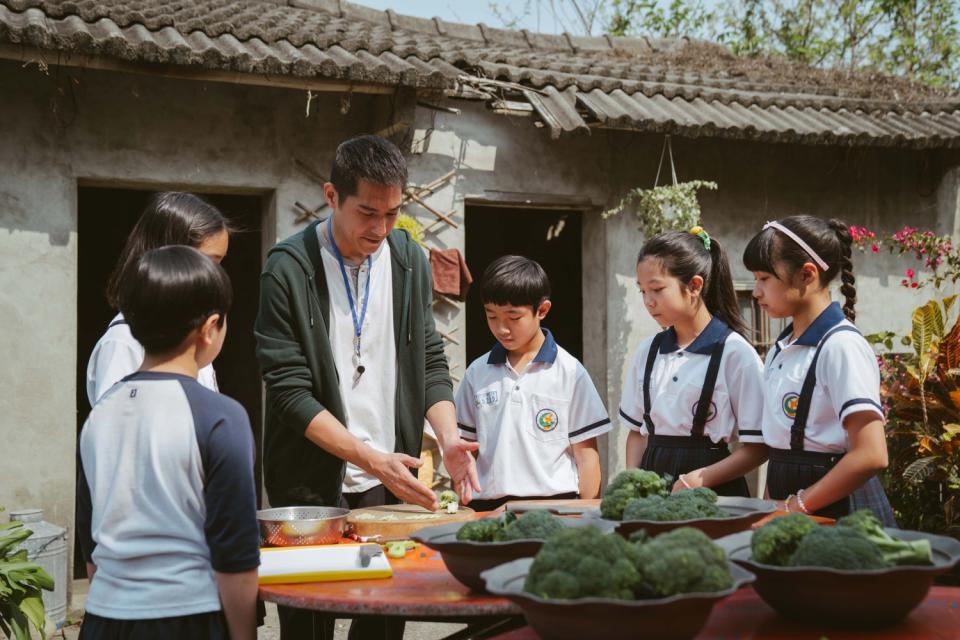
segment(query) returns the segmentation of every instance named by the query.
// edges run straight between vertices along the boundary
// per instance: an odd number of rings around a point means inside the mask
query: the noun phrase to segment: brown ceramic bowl
[[[763,600],[783,616],[798,620],[843,626],[874,627],[894,624],[905,617],[924,600],[935,577],[948,572],[960,561],[960,541],[948,537],[907,530],[885,529],[892,537],[905,540],[928,539],[933,550],[933,564],[922,566],[899,566],[886,569],[863,571],[846,571],[820,567],[784,567],[753,562],[750,542],[754,531],[744,531],[715,541],[727,552],[729,558],[757,575],[754,588]]]
[[[728,563],[735,582],[732,587],[721,592],[684,594],[656,599],[620,600],[601,598],[584,598],[573,600],[547,600],[524,591],[523,587],[533,558],[522,558],[483,572],[483,576],[489,592],[509,599],[519,605],[527,621],[542,639],[575,640],[601,637],[605,640],[633,640],[640,637],[654,637],[660,640],[686,640],[695,637],[706,623],[716,602],[732,594],[739,588],[753,581],[753,575],[735,564]]]
[[[460,528],[467,523],[460,522],[426,528],[414,533],[411,538],[439,552],[447,568],[456,579],[469,588],[479,593],[487,593],[486,585],[480,575],[484,571],[519,558],[534,557],[543,545],[543,540],[538,539],[483,543],[457,540],[456,535]],[[612,532],[613,526],[595,519],[559,518],[563,525],[571,527],[594,526],[606,532]]]
[[[692,527],[700,530],[712,539],[720,538],[738,532],[750,529],[752,525],[774,511],[776,506],[773,501],[751,498],[720,496],[717,501],[717,506],[730,515],[722,518],[708,518],[679,521],[626,520],[622,521],[604,520],[615,524],[617,533],[626,537],[639,530],[645,530],[652,536],[682,527]]]

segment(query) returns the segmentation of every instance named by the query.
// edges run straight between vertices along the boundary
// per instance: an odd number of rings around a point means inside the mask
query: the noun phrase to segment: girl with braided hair
[[[880,377],[876,356],[854,324],[856,291],[851,259],[852,238],[845,222],[798,215],[767,223],[745,248],[744,264],[755,276],[754,296],[771,317],[793,319],[767,354],[764,372],[763,438],[769,449],[768,493],[784,509],[836,518],[863,508],[870,508],[886,526],[895,526],[892,510],[876,476],[888,463],[884,426],[885,418],[879,398]],[[832,301],[830,286],[839,276],[843,306]]]

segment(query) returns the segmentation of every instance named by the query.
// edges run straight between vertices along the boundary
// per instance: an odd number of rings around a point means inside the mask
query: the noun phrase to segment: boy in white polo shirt
[[[490,511],[511,500],[536,499],[595,498],[599,493],[601,481],[597,437],[611,429],[610,418],[584,366],[555,342],[550,332],[539,325],[551,309],[549,279],[539,263],[521,256],[503,256],[489,265],[482,277],[481,294],[488,325],[497,341],[491,351],[470,364],[455,400],[461,437],[479,442],[477,465],[481,491],[469,504],[475,510]]]

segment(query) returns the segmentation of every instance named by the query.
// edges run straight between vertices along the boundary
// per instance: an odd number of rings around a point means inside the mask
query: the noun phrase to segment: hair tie
[[[704,247],[707,251],[711,251],[711,240],[709,234],[700,226],[698,225],[693,227],[689,231],[689,233],[699,238],[703,243]]]
[[[768,228],[773,228],[783,233],[791,239],[807,253],[821,269],[825,272],[829,270],[828,264],[804,241],[797,234],[778,222],[774,221],[768,221],[763,228],[764,231]]]

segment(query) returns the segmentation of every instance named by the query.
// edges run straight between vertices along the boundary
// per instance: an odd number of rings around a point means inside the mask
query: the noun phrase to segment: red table
[[[389,558],[394,574],[392,578],[369,580],[266,585],[261,586],[259,592],[263,600],[282,605],[351,617],[362,615],[397,616],[408,620],[467,623],[470,627],[450,637],[471,637],[504,631],[521,624],[520,608],[505,598],[475,593],[457,581],[447,570],[438,552],[422,546],[410,551],[404,559]]]
[[[782,638],[820,640],[827,638],[831,640],[887,640],[960,639],[960,587],[933,587],[926,600],[901,623],[893,627],[865,630],[838,629],[812,624],[805,625],[780,618],[751,588],[744,588],[715,606],[707,624],[698,636],[697,640],[716,639],[743,640]],[[529,626],[497,636],[495,640],[541,640]],[[651,629],[651,638],[657,634]]]

